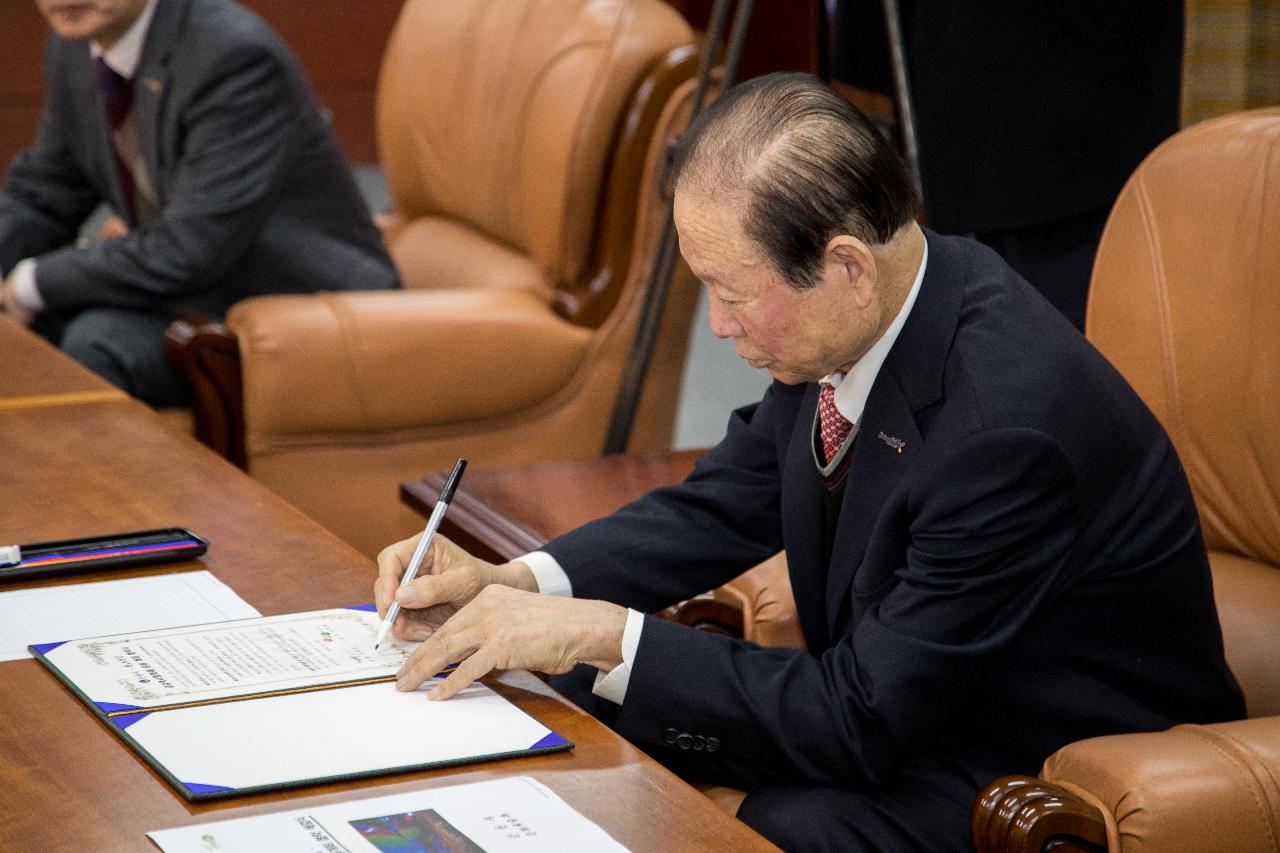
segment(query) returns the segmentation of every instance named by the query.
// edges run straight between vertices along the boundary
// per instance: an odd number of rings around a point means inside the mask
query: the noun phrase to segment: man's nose
[[[709,322],[712,333],[719,338],[739,337],[742,333],[742,327],[713,296],[709,301]]]

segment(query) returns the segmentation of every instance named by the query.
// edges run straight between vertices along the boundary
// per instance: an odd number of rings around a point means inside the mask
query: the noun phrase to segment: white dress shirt
[[[90,55],[95,59],[101,57],[106,65],[126,79],[133,79],[140,63],[146,37],[158,0],[148,0],[146,6],[126,32],[106,51],[96,42],[90,41]],[[16,301],[33,314],[38,314],[44,310],[44,302],[37,287],[35,258],[26,258],[15,265],[10,274]]]
[[[926,242],[919,268],[903,305],[886,331],[864,356],[855,363],[847,374],[834,373],[822,378],[820,382],[836,386],[834,402],[841,414],[856,425],[862,414],[872,386],[885,359],[896,341],[917,298],[925,273],[928,257],[928,247]],[[593,686],[593,694],[618,704],[623,704],[632,668],[637,653],[643,626],[643,614],[630,608],[622,640],[623,663],[606,673],[599,673]],[[536,551],[517,558],[531,568],[540,593],[572,596],[571,582],[554,557],[547,552]]]
[[[108,49],[104,49],[96,42],[90,41],[91,58],[101,57],[108,66],[118,74],[127,79],[133,79],[140,64],[145,41],[158,0],[148,0],[146,6],[126,32]]]

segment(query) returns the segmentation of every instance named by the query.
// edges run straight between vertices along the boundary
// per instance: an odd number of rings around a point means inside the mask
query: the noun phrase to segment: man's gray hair
[[[846,100],[809,74],[778,73],[755,78],[736,86],[701,113],[683,136],[672,167],[674,188],[743,204],[743,232],[760,245],[777,274],[796,288],[816,285],[827,242],[839,234],[850,234],[871,245],[884,243],[915,217],[916,197],[903,161],[869,120]]]

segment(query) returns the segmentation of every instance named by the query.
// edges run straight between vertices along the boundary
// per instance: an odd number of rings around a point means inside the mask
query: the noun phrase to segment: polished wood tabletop
[[[525,673],[509,673],[489,683],[539,721],[576,743],[573,751],[193,804],[185,800],[34,660],[0,661],[0,851],[149,850],[147,830],[523,774],[536,778],[627,847],[637,850],[768,850],[766,842],[631,745]],[[59,584],[207,568],[266,615],[368,602],[375,569],[371,562],[201,445],[163,425],[151,410],[127,397],[113,397],[0,409],[0,542],[28,542],[168,526],[186,526],[211,541],[208,553],[199,562],[47,580]],[[55,351],[19,334],[0,316],[0,392],[60,394],[57,384],[37,382],[40,376],[66,377],[69,391],[103,390]],[[34,586],[36,582],[0,583],[0,592]]]
[[[457,491],[441,526],[442,533],[470,552],[488,560],[505,561],[536,549],[549,540],[608,514],[657,487],[682,482],[705,450],[627,455],[468,471]],[[449,472],[443,471],[400,484],[401,500],[424,515],[429,514],[439,496]]]
[[[0,313],[0,406],[14,405],[23,400],[47,405],[56,398],[124,398],[124,394],[93,373],[60,354],[52,345]]]

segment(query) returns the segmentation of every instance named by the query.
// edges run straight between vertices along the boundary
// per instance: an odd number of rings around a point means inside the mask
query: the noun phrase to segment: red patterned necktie
[[[853,424],[840,413],[835,404],[834,397],[835,387],[824,383],[821,387],[818,405],[820,436],[822,441],[825,461],[829,464],[835,457],[851,431]]]

